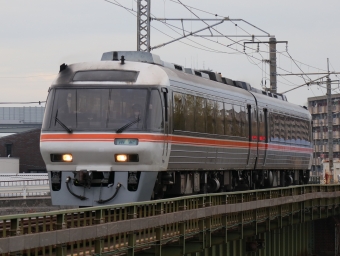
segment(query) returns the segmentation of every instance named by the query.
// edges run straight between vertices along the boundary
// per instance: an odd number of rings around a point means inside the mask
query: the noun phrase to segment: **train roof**
[[[131,51],[112,51],[103,53],[101,60],[104,61],[118,61],[122,59],[122,55],[124,60],[129,61],[146,63],[153,64],[161,66],[186,73],[192,75],[208,79],[217,82],[235,87],[241,88],[245,90],[261,94],[280,100],[287,101],[286,96],[278,93],[272,93],[254,88],[248,83],[241,81],[235,81],[231,79],[224,77],[219,73],[208,70],[197,70],[189,68],[186,68],[180,65],[162,61],[158,55],[153,54],[149,52]]]
[[[271,109],[277,112],[288,112],[293,115],[303,118],[310,119],[310,114],[308,110],[302,107],[288,102],[286,96],[278,93],[272,93],[254,88],[248,83],[241,81],[235,81],[225,77],[222,77],[220,73],[206,70],[197,70],[189,68],[185,68],[180,65],[162,61],[159,56],[149,52],[127,51],[114,51],[103,53],[101,61],[121,61],[122,55],[125,60],[130,61],[146,63],[157,65],[165,68],[164,70],[168,75],[170,80],[174,79],[183,83],[189,83],[191,82],[196,85],[202,84],[201,90],[204,90],[204,86],[208,86],[205,93],[209,94],[211,88],[222,93],[226,93],[226,84],[228,87],[228,93],[235,101],[235,97],[242,97],[242,99],[246,99],[253,100],[249,92],[255,97],[260,105]],[[204,78],[208,80],[199,79]]]
[[[226,97],[232,100],[245,100],[249,102],[254,102],[255,97],[260,106],[269,108],[277,112],[288,112],[297,116],[310,119],[310,115],[307,110],[294,104],[288,103],[284,95],[270,93],[253,88],[247,83],[240,81],[234,81],[228,78],[222,77],[220,73],[204,70],[196,70],[182,67],[182,66],[162,61],[159,56],[148,52],[124,51],[115,51],[111,52],[107,52],[102,55],[101,61],[93,62],[76,63],[68,66],[64,64],[59,68],[61,72],[51,87],[62,86],[66,84],[74,85],[79,84],[74,78],[76,73],[80,71],[109,70],[118,70],[135,72],[139,72],[134,83],[128,81],[124,81],[128,84],[151,84],[163,86],[169,86],[171,81],[181,83],[181,87],[186,85],[196,87],[202,93]],[[101,85],[123,82],[120,80],[100,80]],[[93,80],[88,82],[80,81],[82,86],[88,84],[93,85]],[[143,63],[147,65],[139,65]],[[170,84],[175,87],[177,85]]]

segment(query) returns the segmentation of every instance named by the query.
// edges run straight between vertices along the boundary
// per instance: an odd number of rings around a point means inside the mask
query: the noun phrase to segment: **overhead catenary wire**
[[[33,101],[31,102],[0,102],[0,104],[4,104],[2,105],[6,104],[10,105],[11,104],[39,104],[39,105],[43,103],[46,103],[46,101]]]
[[[199,45],[204,48],[202,48],[185,43],[180,41],[180,43],[202,50],[216,53],[239,54],[245,54],[248,60],[251,64],[255,64],[255,62],[250,62],[250,58],[260,61],[260,59],[245,52],[242,52],[230,46],[235,44],[240,44],[240,42],[232,39],[224,35],[216,29],[212,29],[217,33],[229,40],[233,42],[231,45],[227,45],[222,43],[211,40],[211,42],[216,43],[225,47],[227,47],[235,51],[234,53],[227,52],[214,49],[210,47],[205,46],[201,44]],[[224,18],[223,16],[205,11],[195,7],[190,6],[183,4],[180,0],[176,1],[171,0],[171,2],[182,5],[184,7],[193,15],[198,19],[202,21],[202,19],[191,10],[196,10],[218,17]],[[319,69],[312,66],[304,63],[295,59],[286,51],[289,56],[288,56],[282,52],[276,52],[283,56],[291,59],[298,68],[304,73],[297,63],[316,69]],[[132,11],[136,13],[136,11],[134,11],[129,8],[125,7],[119,3],[115,0],[113,0],[117,3],[113,3],[108,0],[103,0],[123,8],[130,12]],[[170,29],[172,29],[169,27],[173,27],[181,31],[184,29],[177,27],[165,22],[162,23]],[[170,38],[174,38],[153,26],[151,27]],[[297,85],[295,84],[287,79],[280,77],[285,80],[291,84],[285,84],[292,86]],[[280,69],[288,73],[292,73],[281,67],[277,67]],[[239,26],[238,26],[241,30],[250,35],[246,30]],[[192,40],[185,38],[195,44],[200,44]],[[171,30],[178,34],[180,33],[173,29]],[[307,83],[303,76],[299,76],[306,82]],[[254,50],[253,48],[247,47],[249,49]],[[255,39],[261,42],[258,38]],[[262,68],[257,65],[258,66],[262,71]],[[237,24],[234,21],[233,24]],[[267,52],[266,50],[261,52]],[[310,81],[311,79],[307,76]],[[135,14],[132,15],[136,16]]]
[[[187,38],[187,40],[188,40],[203,47],[208,48],[206,49],[205,49],[195,46],[189,44],[181,41],[178,42],[188,46],[201,50],[211,52],[220,52],[216,50],[215,50],[203,45],[193,41]],[[137,11],[132,10],[126,7],[125,7],[115,0],[112,0],[116,2],[117,3],[114,3],[108,0],[104,0],[104,1],[123,8],[131,14],[135,16],[136,17],[137,15],[133,13],[137,13]],[[151,25],[151,27],[164,35],[165,35],[173,39],[175,39],[175,38],[169,35],[162,31]],[[165,23],[166,26],[169,26],[169,24]],[[225,51],[224,53],[226,53]]]
[[[17,78],[26,78],[37,77],[52,76],[56,76],[56,74],[47,74],[45,75],[38,75],[22,76],[8,76],[4,77],[0,76],[1,79],[12,78],[16,79]]]
[[[209,12],[204,10],[187,5],[185,5],[193,9],[194,9],[205,13],[217,17],[223,18],[225,16],[223,16]],[[302,62],[298,60],[294,59],[294,61],[303,65],[316,69],[323,70],[321,69],[317,68],[308,64]],[[288,56],[286,55],[282,52],[277,52],[285,57],[293,59],[291,56]],[[250,35],[251,34],[238,25],[238,27],[244,31],[246,33]],[[181,4],[184,5],[181,3],[179,3],[174,0],[169,0],[172,2],[177,4]],[[261,42],[262,41],[257,38],[256,39]],[[231,22],[234,24],[235,24],[232,20]],[[265,46],[269,47],[268,45]]]
[[[186,6],[179,0],[177,0],[178,2],[182,4],[185,8],[196,16],[196,18],[200,19],[200,17],[199,17],[195,14]],[[248,56],[249,57],[254,58],[258,60],[259,60],[259,59],[253,56],[251,56],[248,54],[244,52],[244,54]],[[213,30],[222,35],[219,31],[216,30],[218,29],[212,28]],[[238,43],[234,41],[236,40],[229,39],[231,38],[225,37],[232,41],[236,43]],[[238,49],[233,49],[235,50],[239,52]],[[206,25],[207,23],[202,20]],[[258,66],[260,69],[262,68]]]

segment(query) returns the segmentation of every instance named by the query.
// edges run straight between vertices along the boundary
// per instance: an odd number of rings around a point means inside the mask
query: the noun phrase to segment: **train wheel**
[[[258,179],[256,183],[256,188],[263,188],[264,186],[265,175],[265,171],[261,170],[259,171],[258,172]]]
[[[273,175],[272,171],[267,171],[267,174],[265,179],[264,182],[266,188],[272,188],[273,186]]]
[[[286,172],[285,175],[285,182],[286,186],[289,186],[293,184],[294,182],[292,175],[288,172]]]
[[[309,183],[310,175],[310,171],[308,170],[304,170],[306,171],[300,171],[300,184],[307,184]]]
[[[152,200],[162,199],[164,198],[164,194],[166,193],[164,193],[163,184],[161,182],[162,175],[163,174],[159,173],[156,181],[155,184],[151,199]]]

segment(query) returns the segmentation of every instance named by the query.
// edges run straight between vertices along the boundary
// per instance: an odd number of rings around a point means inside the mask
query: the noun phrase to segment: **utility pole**
[[[270,65],[270,87],[269,91],[272,93],[277,93],[277,72],[276,53],[276,44],[279,43],[284,43],[288,44],[288,41],[276,41],[276,40],[275,36],[271,36],[268,42],[244,42],[244,46],[246,44],[253,44],[268,43],[269,45],[269,62],[268,60],[264,60],[264,61],[269,63]]]
[[[150,51],[150,23],[151,19],[150,18],[151,0],[137,0],[137,51],[151,52]]]
[[[327,105],[328,129],[328,136],[329,156],[329,169],[331,173],[331,183],[333,183],[334,179],[333,174],[334,176],[333,168],[334,170],[333,161],[333,122],[332,107],[331,88],[331,80],[329,74],[329,59],[327,58],[328,75],[327,78]]]
[[[270,57],[270,92],[273,93],[277,93],[277,73],[276,54],[276,39],[275,37],[271,37],[270,39],[269,37],[269,45],[270,53],[269,51]]]

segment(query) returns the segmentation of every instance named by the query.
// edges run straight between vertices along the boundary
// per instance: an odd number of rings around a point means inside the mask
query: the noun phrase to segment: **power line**
[[[247,58],[250,63],[257,66],[260,70],[264,71],[260,66],[253,61],[253,64],[249,59],[254,59],[260,61],[260,59],[248,54],[249,53],[238,51],[240,50],[230,47],[235,44],[241,45],[239,41],[234,40],[222,34],[221,32],[214,28],[213,30],[217,33],[234,43],[228,45],[218,42],[202,37],[201,38],[228,48],[232,49],[235,53],[217,50],[210,47],[208,47],[188,38],[184,38],[189,41],[204,48],[202,48],[186,43],[180,41],[180,43],[184,44],[191,47],[205,51],[217,53],[238,54],[244,54]],[[191,10],[189,8],[206,13],[212,15],[216,17],[220,17],[224,18],[225,17],[215,14],[184,4],[179,0],[178,2],[171,0],[171,2],[182,5],[184,7],[193,15],[198,19],[207,25],[209,24],[205,22],[197,15]],[[301,71],[305,75],[311,80],[304,72],[297,63],[316,69],[323,70],[304,63],[295,59],[290,55],[288,51],[286,51],[289,56],[286,55],[282,52],[276,52],[283,56],[291,59],[294,63]],[[188,31],[168,23],[159,21],[166,26],[174,32],[180,35],[181,33],[175,30],[176,29],[183,31],[188,32]],[[137,12],[132,9],[125,7],[115,0],[113,0],[117,3],[112,3],[111,1],[103,0],[107,2],[123,8],[132,14],[131,12]],[[175,38],[166,33],[158,29],[151,25],[152,28],[169,37],[173,39]],[[241,27],[235,22],[231,21],[234,25],[238,26],[241,30],[250,35],[250,33]],[[285,80],[289,83],[291,83],[291,85],[281,82],[282,83],[291,86],[297,85],[282,77],[281,78]],[[293,73],[283,68],[279,67],[277,68],[289,73]],[[302,74],[300,77],[307,83]],[[252,48],[246,47],[254,51],[256,50]],[[261,52],[269,53],[265,51],[261,51]],[[258,38],[255,39],[261,42]],[[260,54],[258,50],[257,53]],[[266,75],[268,75],[266,71]]]
[[[12,78],[25,78],[36,77],[51,76],[56,76],[56,74],[51,74],[47,75],[41,75],[29,76],[25,76],[11,77],[2,77],[0,76],[1,79]]]
[[[195,7],[189,6],[187,4],[188,7],[202,12],[212,15],[216,17],[219,17],[224,18],[224,17],[217,14],[215,14],[202,10]],[[181,4],[173,0],[169,0],[172,2],[177,4]]]
[[[187,40],[188,40],[203,47],[208,48],[206,49],[200,48],[181,41],[179,42],[181,43],[191,47],[205,51],[212,52],[221,53],[225,53],[232,54],[234,53],[223,52],[215,50],[211,48],[198,43],[193,41],[193,40],[187,38]],[[130,9],[126,7],[125,7],[115,0],[114,0],[116,3],[106,0],[103,1],[105,1],[112,4],[123,8],[129,12],[131,14],[136,17],[138,15],[135,15],[136,11]],[[162,31],[151,25],[152,28],[165,35],[173,39],[175,38]],[[175,32],[179,34],[181,33],[179,33],[169,27],[170,24],[168,24],[161,22]],[[179,29],[178,26],[177,28]],[[172,24],[171,26],[173,26]],[[135,13],[132,13],[133,12]]]
[[[46,101],[39,101],[35,102],[0,102],[0,104],[39,104],[39,105],[43,103],[46,103]]]

